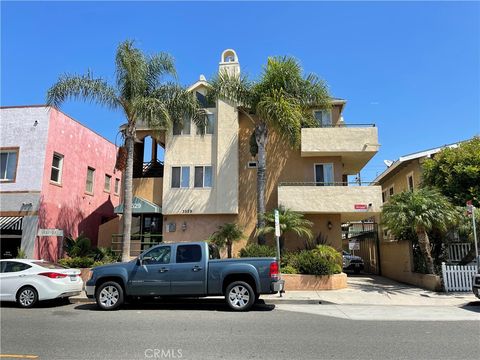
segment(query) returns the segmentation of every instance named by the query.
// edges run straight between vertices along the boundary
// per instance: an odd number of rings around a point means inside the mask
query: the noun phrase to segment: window
[[[183,122],[182,124],[178,123],[179,122],[174,123],[173,128],[173,135],[190,135],[191,123],[191,119],[188,117],[184,117]]]
[[[52,162],[51,175],[50,180],[55,183],[57,184],[61,184],[62,173],[63,165],[63,155],[54,152]]]
[[[394,195],[394,188],[392,185],[389,189],[389,198]]]
[[[207,113],[206,116],[207,116],[206,123],[205,134],[210,134],[210,135],[214,133],[215,118],[215,114],[213,113]],[[197,135],[201,135],[202,133],[202,128],[201,126],[197,126],[196,133]]]
[[[3,272],[7,273],[10,272],[18,272],[26,270],[32,267],[30,265],[23,263],[12,261],[8,261],[5,266],[3,270]]]
[[[161,246],[153,249],[149,251],[144,255],[142,256],[142,260],[143,264],[147,265],[162,264],[166,264],[170,263],[171,253],[171,247],[169,246]]]
[[[407,175],[407,185],[409,190],[412,191],[413,191],[414,187],[414,181],[413,172],[412,172]]]
[[[120,188],[120,179],[116,178],[115,181],[114,190],[115,194],[119,194]]]
[[[111,176],[106,174],[105,173],[105,177],[104,190],[106,192],[110,192],[111,182]]]
[[[187,188],[189,187],[189,183],[190,167],[186,166],[182,166],[184,167],[172,167],[172,180],[171,187],[174,188]]]
[[[176,258],[176,263],[191,263],[200,262],[202,257],[200,245],[180,245],[177,247]]]
[[[94,179],[95,169],[88,167],[87,169],[86,188],[86,192],[90,194],[93,194],[94,184]]]
[[[387,199],[387,193],[386,191],[382,191],[382,202],[385,203]]]
[[[0,181],[10,182],[14,182],[16,177],[16,172],[18,156],[18,148],[14,148],[16,149],[2,150],[0,152],[1,157],[0,172]]]
[[[212,166],[195,166],[194,183],[194,187],[199,188],[207,188],[212,187]]]
[[[334,173],[333,164],[331,163],[326,163],[324,164],[316,164],[314,165],[315,173],[315,182],[317,186],[332,185],[334,185]]]
[[[317,121],[319,126],[322,127],[331,127],[332,125],[332,120],[331,111],[329,110],[316,110],[318,111],[314,111],[314,116]]]

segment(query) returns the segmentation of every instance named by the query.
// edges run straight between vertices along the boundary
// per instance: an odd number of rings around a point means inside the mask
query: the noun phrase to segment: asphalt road
[[[159,303],[127,307],[115,312],[98,311],[93,304],[72,304],[68,305],[46,304],[37,308],[25,310],[3,303],[1,310],[1,354],[36,355],[40,359],[478,359],[480,352],[480,321],[384,321],[355,320],[317,314],[317,308],[326,305],[297,305],[293,307],[285,305],[257,305],[252,312],[244,313],[232,313],[220,301],[202,300],[198,302],[177,304]],[[478,317],[480,311],[479,305],[465,310]],[[342,311],[342,306],[337,306],[337,311]]]

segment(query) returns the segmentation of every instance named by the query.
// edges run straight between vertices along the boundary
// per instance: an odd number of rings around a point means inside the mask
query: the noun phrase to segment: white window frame
[[[319,127],[333,127],[334,125],[333,121],[332,110],[330,109],[317,109],[313,111],[313,114],[314,118],[317,122]],[[317,112],[328,113],[330,118],[330,125],[328,126],[324,126],[323,123],[319,123],[315,116],[316,111]],[[323,120],[323,116],[322,114],[322,118]]]
[[[96,172],[95,168],[88,166],[87,169],[86,181],[85,186],[85,193],[87,194],[92,195],[94,194],[95,178],[95,172]],[[88,178],[89,170],[92,170],[92,182],[91,180],[92,186],[91,185],[92,189],[90,192],[87,187],[88,185]]]
[[[120,191],[120,180],[119,178],[115,178],[114,187],[114,194],[118,195]]]
[[[171,170],[170,175],[171,175],[170,184],[171,185],[170,188],[173,189],[186,189],[190,188],[190,166],[178,165],[180,166],[171,166]],[[180,168],[180,176],[179,187],[173,187],[173,183],[172,185],[173,179],[173,169],[176,168]],[[188,186],[182,186],[182,185],[184,178],[184,169],[188,169]]]
[[[0,174],[1,177],[0,182],[5,183],[12,183],[16,182],[16,178],[17,174],[19,157],[19,147],[14,147],[16,148],[11,147],[13,148],[6,148],[0,149],[0,153],[6,153],[7,155],[7,161],[5,165],[5,174]],[[8,168],[8,160],[10,156],[9,153],[15,153],[16,155],[15,169],[13,174],[13,178],[12,179],[5,177],[7,176]]]
[[[324,180],[322,185],[318,185],[321,186],[334,186],[335,184],[335,170],[334,163],[329,162],[327,163],[314,163],[313,166],[314,171],[313,174],[313,180],[316,185],[317,183],[316,179],[317,179],[316,172],[317,170],[316,169],[317,165],[322,165],[323,169],[323,176]],[[325,180],[325,165],[331,165],[332,167],[332,181],[331,183],[327,183]]]
[[[108,174],[105,174],[104,181],[104,192],[110,193],[111,191],[111,184],[112,176]],[[107,184],[108,183],[108,187],[107,189]],[[108,178],[108,182],[107,182],[107,178]]]
[[[212,131],[211,133],[207,132],[208,127],[208,123],[205,129],[205,134],[204,132],[203,136],[207,135],[208,136],[214,135],[215,133],[217,122],[217,112],[215,108],[208,108],[204,109],[207,115],[212,115],[213,117]],[[201,132],[200,131],[200,127],[196,126],[196,129],[195,134],[198,136],[202,136]]]
[[[208,189],[213,188],[214,178],[214,169],[212,165],[195,165],[194,168],[194,172],[193,176],[194,186],[195,189]],[[203,168],[202,179],[202,186],[195,186],[195,174],[196,168]],[[209,167],[211,168],[211,185],[209,186],[205,186],[205,178],[206,174],[205,169],[206,168]]]
[[[58,184],[58,185],[62,184],[63,165],[64,155],[60,154],[61,153],[54,152],[52,158],[52,162],[51,171],[54,170],[52,169],[58,170],[58,181],[52,180],[52,173],[51,173],[50,178],[50,182],[54,184]],[[58,168],[53,165],[53,161],[56,156],[60,159]]]
[[[394,185],[392,185],[388,187],[388,196],[389,200],[394,194],[395,196],[395,190]]]
[[[412,171],[406,175],[407,187],[408,190],[412,192],[415,187],[415,185],[414,172]],[[409,178],[411,177],[412,179],[412,188],[410,188]]]

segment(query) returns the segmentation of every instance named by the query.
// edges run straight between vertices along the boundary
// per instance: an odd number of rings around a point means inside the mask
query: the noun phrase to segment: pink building
[[[18,248],[24,249],[28,257],[41,258],[55,260],[62,255],[62,237],[38,237],[38,229],[62,229],[65,235],[76,237],[81,233],[90,238],[93,245],[97,245],[98,229],[100,225],[116,216],[113,210],[119,203],[119,196],[121,185],[121,173],[115,169],[117,146],[54,107],[40,106],[1,107],[0,144],[1,165],[0,172],[0,233],[1,257],[14,257]]]

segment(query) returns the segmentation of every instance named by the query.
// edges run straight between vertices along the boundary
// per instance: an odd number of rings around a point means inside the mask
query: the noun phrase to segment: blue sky
[[[292,55],[298,58],[307,72],[315,72],[328,82],[332,96],[348,99],[344,114],[346,123],[374,123],[378,126],[381,149],[362,172],[362,180],[373,180],[384,168],[383,159],[395,159],[405,154],[470,138],[480,131],[480,4],[476,2],[378,2],[232,3],[210,2],[201,3],[129,2],[49,2],[45,3],[1,2],[1,106],[44,103],[46,91],[62,73],[82,73],[90,69],[97,75],[113,81],[114,55],[117,44],[125,39],[134,39],[145,52],[167,51],[175,57],[180,82],[185,85],[193,83],[201,73],[209,77],[217,71],[220,54],[225,48],[235,48],[243,71],[255,78],[269,55]],[[94,105],[69,100],[61,109],[114,142],[119,125],[123,122],[122,115]]]

